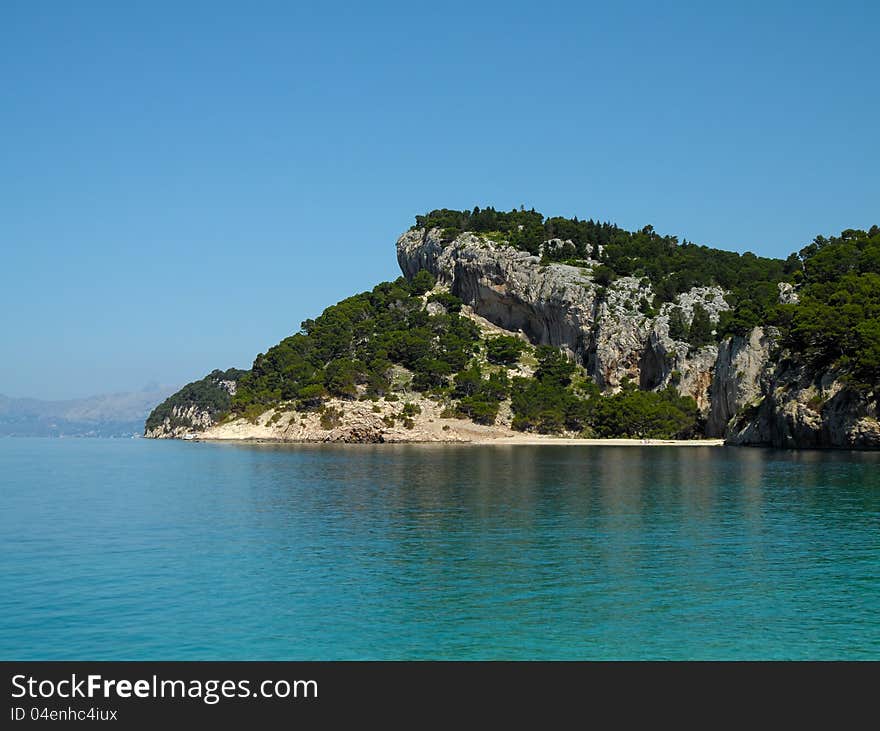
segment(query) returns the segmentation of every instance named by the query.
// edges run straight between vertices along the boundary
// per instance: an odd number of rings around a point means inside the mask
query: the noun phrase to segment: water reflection
[[[677,448],[459,447],[385,446],[297,448],[295,460],[283,447],[260,450],[253,469],[275,475],[252,494],[257,502],[272,501],[272,509],[254,512],[309,542],[338,541],[348,564],[336,572],[340,581],[369,582],[378,596],[395,598],[384,609],[404,627],[438,624],[450,633],[440,645],[418,650],[428,656],[518,654],[525,645],[540,653],[548,633],[560,638],[550,655],[581,656],[627,646],[615,632],[628,625],[639,628],[660,655],[677,655],[684,647],[658,638],[690,635],[694,628],[726,625],[728,652],[763,631],[783,632],[818,587],[835,593],[840,576],[821,569],[824,558],[861,542],[867,556],[877,558],[877,544],[864,547],[865,533],[877,519],[879,496],[875,456]],[[495,636],[489,649],[484,635],[491,628],[520,640],[508,645]],[[865,581],[874,599],[878,598],[877,572],[869,570]],[[274,510],[279,504],[288,510],[283,520]],[[872,627],[871,647],[878,643],[876,626]]]
[[[0,646],[6,656],[24,657],[24,647],[43,648],[38,657],[166,658],[319,659],[346,658],[675,658],[880,657],[880,524],[880,454],[656,447],[274,446],[199,444],[136,444],[76,447],[77,463],[41,447],[6,462],[16,479],[0,499],[4,572],[16,581],[16,591],[3,591],[0,609],[16,621],[0,631]]]

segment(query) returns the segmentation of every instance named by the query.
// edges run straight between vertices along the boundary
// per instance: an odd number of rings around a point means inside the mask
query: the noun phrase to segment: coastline
[[[252,420],[241,418],[226,420],[199,430],[166,432],[157,437],[199,441],[280,444],[367,444],[371,443],[400,444],[449,444],[511,446],[635,446],[718,447],[724,444],[723,439],[691,439],[583,438],[573,433],[550,435],[516,431],[511,428],[509,409],[502,410],[497,423],[489,425],[475,423],[468,419],[447,416],[442,405],[425,398],[413,397],[407,402],[416,405],[412,417],[403,418],[400,402],[345,401],[334,399],[328,402],[328,410],[334,417],[330,423],[325,422],[320,412],[296,412],[283,407],[270,409]]]
[[[692,447],[725,447],[724,439],[694,439],[690,440],[672,439],[598,438],[572,438],[533,434],[480,438],[471,440],[451,439],[446,440],[430,439],[415,439],[409,440],[397,439],[380,442],[359,442],[323,439],[290,439],[267,437],[226,438],[220,437],[197,437],[186,441],[221,443],[315,445],[327,444],[332,445],[372,444],[407,445],[504,446],[614,446],[637,447],[653,446]]]
[[[625,438],[570,438],[538,435],[522,435],[481,440],[472,443],[479,445],[495,444],[500,445],[524,445],[528,446],[547,445],[582,446],[664,446],[687,447],[715,447],[724,446],[724,439],[647,439]]]

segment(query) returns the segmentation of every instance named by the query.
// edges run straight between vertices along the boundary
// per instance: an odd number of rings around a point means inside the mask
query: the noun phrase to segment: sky
[[[435,208],[532,207],[547,214],[608,220],[631,230],[651,223],[658,232],[725,249],[783,257],[820,235],[880,224],[880,61],[876,41],[880,4],[869,2],[608,3],[572,2],[220,2],[62,2],[0,0],[0,394],[46,398],[67,398],[196,380],[215,368],[241,367],[337,300],[399,276],[393,243],[417,215]]]

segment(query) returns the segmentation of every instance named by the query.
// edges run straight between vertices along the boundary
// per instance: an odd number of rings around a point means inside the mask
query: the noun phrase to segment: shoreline
[[[408,415],[403,412],[398,402],[347,401],[336,399],[329,401],[326,412],[295,412],[282,405],[270,408],[253,419],[238,418],[226,419],[205,428],[185,432],[183,428],[151,435],[163,438],[178,438],[188,441],[213,441],[227,443],[305,444],[460,444],[476,446],[677,446],[723,446],[723,439],[692,438],[688,439],[636,438],[583,438],[579,433],[543,434],[512,430],[509,410],[503,411],[494,424],[480,424],[459,416],[448,416],[448,408],[427,398],[413,397]]]
[[[359,444],[408,445],[502,446],[615,446],[638,447],[651,446],[696,447],[724,447],[724,439],[696,439],[686,440],[664,439],[606,438],[591,438],[587,439],[537,435],[493,437],[470,440],[391,440],[380,442],[354,442],[338,440],[301,440],[265,437],[224,438],[212,437],[198,437],[188,440],[177,439],[180,441],[187,441],[221,443],[312,445],[355,445]]]
[[[626,438],[572,438],[536,435],[523,435],[481,440],[472,443],[479,445],[493,444],[534,446],[541,445],[590,446],[668,446],[685,447],[689,446],[712,447],[724,446],[724,439],[648,439]]]

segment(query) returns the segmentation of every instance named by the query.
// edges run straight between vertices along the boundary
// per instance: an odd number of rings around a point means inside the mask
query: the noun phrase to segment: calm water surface
[[[880,454],[763,451],[726,448],[366,446],[274,447],[121,440],[0,439],[0,659],[415,659],[880,658]]]

